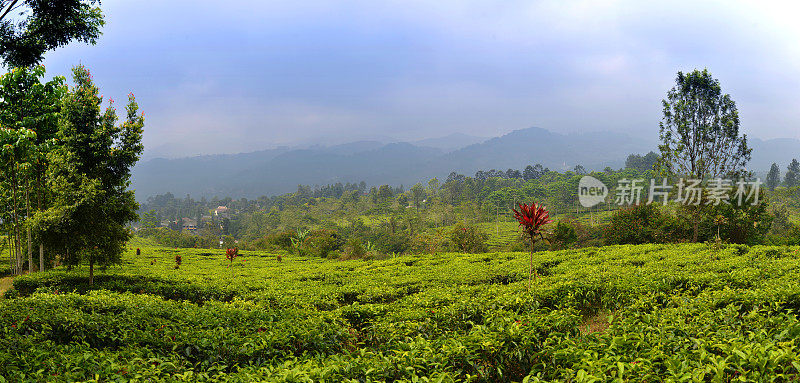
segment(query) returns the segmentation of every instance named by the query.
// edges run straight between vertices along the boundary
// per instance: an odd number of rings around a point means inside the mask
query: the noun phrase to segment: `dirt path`
[[[0,278],[0,299],[4,299],[3,298],[4,293],[12,287],[13,277],[2,277],[4,278]]]

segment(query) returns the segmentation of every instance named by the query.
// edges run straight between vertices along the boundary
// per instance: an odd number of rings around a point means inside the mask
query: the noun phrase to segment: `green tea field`
[[[535,253],[535,279],[528,290],[528,253],[406,255],[379,261],[336,261],[282,254],[247,252],[230,263],[221,250],[161,248],[134,241],[125,253],[122,265],[96,274],[94,288],[89,288],[86,268],[62,269],[18,277],[0,304],[0,381],[154,381],[405,382],[666,381],[795,381],[800,378],[800,248],[728,246],[717,251],[703,244],[618,246]],[[181,255],[181,266],[175,269],[175,255]]]

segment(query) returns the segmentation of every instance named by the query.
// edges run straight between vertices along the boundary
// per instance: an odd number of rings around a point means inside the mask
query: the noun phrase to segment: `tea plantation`
[[[135,242],[125,254],[123,265],[99,273],[91,290],[85,269],[51,271],[17,278],[0,305],[0,381],[204,381],[359,382],[664,381],[795,381],[800,379],[800,249],[793,247],[758,247],[730,246],[716,250],[702,244],[621,246],[535,253],[534,264],[538,276],[528,291],[528,254],[518,253],[412,255],[377,261],[335,261],[289,255],[249,252],[229,263],[220,250],[176,250],[138,244],[143,254],[135,256]],[[182,265],[175,269],[175,255],[181,255]]]

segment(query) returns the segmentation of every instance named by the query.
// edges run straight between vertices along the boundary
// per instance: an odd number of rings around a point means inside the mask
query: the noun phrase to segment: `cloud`
[[[67,74],[70,66],[81,62],[91,68],[104,94],[119,99],[134,90],[147,117],[145,142],[149,152],[166,147],[175,155],[253,150],[278,144],[319,139],[322,143],[374,137],[394,137],[408,140],[445,135],[457,131],[487,136],[534,125],[557,131],[616,130],[656,137],[661,102],[677,71],[708,67],[738,103],[744,130],[758,137],[800,137],[799,118],[794,112],[800,93],[799,45],[800,29],[793,18],[799,6],[778,2],[508,1],[327,1],[293,2],[201,1],[137,2],[103,1],[108,23],[98,46],[73,45],[51,53],[46,63],[50,74]]]

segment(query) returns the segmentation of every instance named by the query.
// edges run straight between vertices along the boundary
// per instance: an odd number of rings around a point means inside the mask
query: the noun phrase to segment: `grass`
[[[5,293],[7,291],[12,288],[13,278],[11,277],[4,277],[0,278],[0,299],[2,299],[2,297]]]

